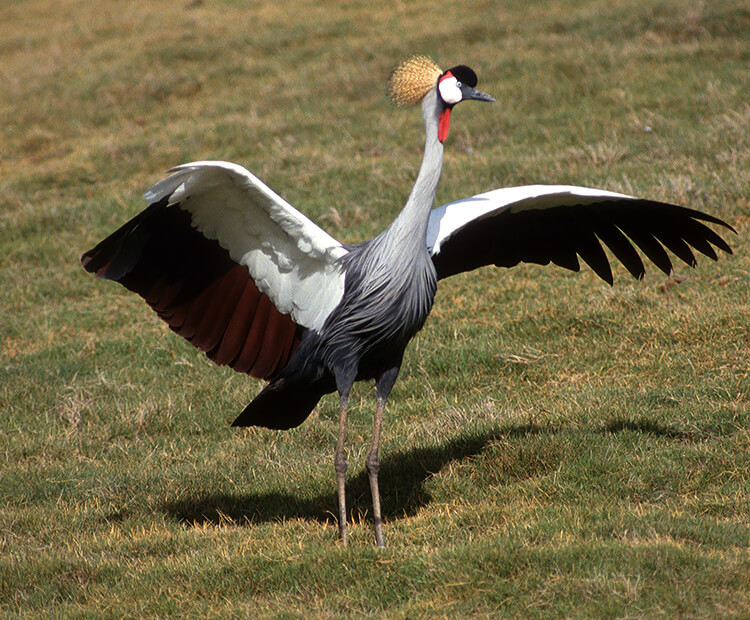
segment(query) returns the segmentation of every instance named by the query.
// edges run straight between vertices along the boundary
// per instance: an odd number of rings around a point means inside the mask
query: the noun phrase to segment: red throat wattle
[[[443,143],[446,138],[448,134],[449,128],[450,116],[452,108],[448,107],[440,114],[439,119],[439,126],[438,137],[440,142]]]

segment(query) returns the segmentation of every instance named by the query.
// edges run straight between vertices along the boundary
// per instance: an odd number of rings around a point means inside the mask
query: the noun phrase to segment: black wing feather
[[[581,204],[558,206],[545,205],[539,208],[507,205],[469,221],[440,241],[438,250],[433,253],[433,261],[440,279],[485,265],[510,267],[522,262],[541,264],[552,263],[573,271],[580,270],[579,256],[603,279],[610,284],[614,281],[609,260],[602,246],[606,245],[618,261],[622,263],[633,277],[641,279],[645,273],[645,267],[638,250],[667,275],[671,273],[673,265],[667,250],[689,266],[695,266],[696,259],[691,247],[714,260],[718,258],[714,246],[731,255],[732,249],[721,236],[707,226],[706,222],[735,230],[719,218],[691,209],[670,204],[632,198],[605,198],[593,202],[582,200]]]
[[[147,208],[82,256],[83,268],[99,277],[116,281],[143,297],[172,330],[206,353],[213,361],[259,378],[271,379],[277,376],[290,359],[301,339],[302,329],[286,314],[280,313],[256,286],[246,267],[232,260],[228,251],[193,228],[189,212],[169,203],[167,196]],[[260,304],[265,312],[255,312]]]
[[[620,263],[622,263],[634,278],[641,279],[645,273],[645,268],[642,259],[631,243],[621,230],[610,221],[598,213],[596,209],[589,209],[587,212],[591,218],[595,233],[600,240],[604,242]],[[608,283],[613,283],[609,279]]]

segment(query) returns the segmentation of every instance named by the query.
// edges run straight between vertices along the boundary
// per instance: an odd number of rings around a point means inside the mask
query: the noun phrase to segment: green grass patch
[[[744,617],[750,615],[750,109],[747,103],[750,13],[743,2],[615,1],[365,3],[137,2],[121,6],[66,1],[10,3],[0,9],[0,291],[0,613],[5,616],[486,617]],[[349,436],[351,547],[338,545],[333,460],[337,399],[328,396],[306,424],[287,433],[228,427],[261,384],[215,366],[158,322],[139,299],[82,271],[79,254],[143,207],[139,195],[173,165],[197,159],[227,159],[243,164],[342,241],[362,240],[384,229],[405,201],[419,165],[424,134],[418,111],[393,109],[384,92],[389,70],[399,59],[412,52],[430,53],[442,64],[468,63],[499,104],[461,108],[455,115],[437,200],[445,202],[497,187],[528,183],[572,183],[631,193],[708,210],[733,224],[735,255],[663,278],[653,267],[641,283],[617,268],[612,289],[585,271],[574,275],[552,267],[486,268],[442,283],[431,320],[409,349],[384,422],[381,480],[388,548],[372,549],[369,488],[364,465],[375,399],[371,384],[354,389]]]

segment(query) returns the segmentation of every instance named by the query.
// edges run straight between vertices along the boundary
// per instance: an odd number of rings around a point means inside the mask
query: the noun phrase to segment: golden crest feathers
[[[394,68],[389,78],[388,91],[391,98],[397,106],[408,106],[418,104],[430,90],[436,86],[438,78],[443,73],[439,66],[430,58],[422,55],[415,55],[406,59]]]

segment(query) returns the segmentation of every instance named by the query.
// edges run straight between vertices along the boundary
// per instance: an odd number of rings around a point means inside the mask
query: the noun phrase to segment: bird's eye
[[[448,74],[446,78],[441,80],[438,85],[440,95],[443,101],[450,106],[454,105],[462,101],[463,97],[461,89],[461,83],[452,75]]]

